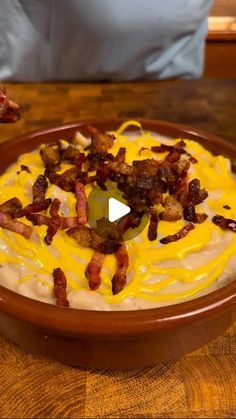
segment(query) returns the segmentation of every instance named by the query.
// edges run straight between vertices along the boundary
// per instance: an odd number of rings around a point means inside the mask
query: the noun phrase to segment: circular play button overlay
[[[99,186],[95,186],[88,196],[88,201],[89,215],[88,222],[91,228],[94,229],[99,236],[107,240],[129,240],[139,235],[147,225],[149,218],[147,214],[138,212],[128,206],[128,204],[122,196],[123,192],[118,189],[115,183],[110,181],[106,183],[107,189],[106,191],[102,190]]]

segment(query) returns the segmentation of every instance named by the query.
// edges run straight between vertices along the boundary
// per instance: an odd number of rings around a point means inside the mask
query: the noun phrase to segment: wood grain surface
[[[62,365],[53,361],[33,356],[0,337],[0,417],[5,418],[184,418],[236,418],[236,324],[220,337],[201,349],[178,360],[158,364],[150,367],[123,371],[91,370],[83,370]],[[163,119],[183,123],[212,132],[233,142],[236,142],[236,81],[223,80],[105,84],[16,84],[6,85],[10,96],[21,104],[24,111],[21,121],[14,125],[1,125],[0,130],[0,143],[11,137],[27,131],[71,121],[88,118],[120,117],[131,118],[143,117]]]

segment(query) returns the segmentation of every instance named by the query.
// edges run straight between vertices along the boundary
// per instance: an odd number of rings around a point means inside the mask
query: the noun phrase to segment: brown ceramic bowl
[[[8,338],[33,353],[46,356],[60,361],[67,364],[96,368],[126,368],[149,365],[161,361],[177,358],[200,347],[216,337],[229,327],[235,318],[236,310],[236,280],[228,285],[210,294],[191,301],[162,308],[150,309],[138,311],[114,312],[103,312],[62,308],[36,301],[22,296],[0,286],[0,332]],[[50,142],[60,138],[70,138],[78,127],[82,127],[85,123],[79,122],[43,130],[18,137],[0,146],[0,155],[4,157],[0,164],[1,174],[23,152],[30,151],[43,142]],[[236,161],[236,146],[229,143],[210,134],[198,131],[187,127],[165,122],[142,120],[144,129],[151,130],[174,138],[179,137],[186,137],[200,142],[215,154],[221,153]],[[101,129],[116,129],[123,120],[88,121]]]

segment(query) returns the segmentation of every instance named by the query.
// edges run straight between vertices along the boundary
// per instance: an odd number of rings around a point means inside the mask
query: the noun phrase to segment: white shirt
[[[13,81],[78,80],[82,81],[121,80],[151,80],[181,77],[186,78],[196,78],[201,76],[203,67],[204,38],[207,32],[207,17],[212,1],[208,0],[0,0],[0,81]]]

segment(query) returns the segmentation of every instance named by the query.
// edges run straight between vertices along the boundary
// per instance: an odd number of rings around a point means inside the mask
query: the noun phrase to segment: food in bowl
[[[70,143],[62,139],[52,145],[44,145],[39,149],[21,156],[0,178],[0,241],[1,253],[0,284],[18,293],[48,303],[55,303],[60,306],[96,310],[137,310],[169,305],[195,298],[222,286],[231,280],[235,272],[236,223],[234,219],[236,212],[235,180],[231,170],[229,160],[222,156],[214,156],[199,144],[187,139],[171,139],[143,130],[138,121],[124,123],[116,132],[102,133],[88,125],[83,133],[78,131]],[[96,185],[106,192],[111,186],[120,190],[131,211],[114,224],[104,217],[97,220],[97,228],[91,228],[88,224],[88,195]],[[127,231],[138,229],[144,216],[148,216],[148,224],[135,238],[124,240]],[[129,133],[129,123],[137,127],[137,132]]]
[[[13,123],[17,121],[20,117],[20,109],[19,105],[10,99],[8,97],[5,88],[0,86],[0,123]]]

